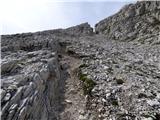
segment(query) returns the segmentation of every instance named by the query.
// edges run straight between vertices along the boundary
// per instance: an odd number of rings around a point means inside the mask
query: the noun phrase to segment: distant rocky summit
[[[103,20],[95,25],[95,33],[88,23],[84,23],[76,26],[65,29],[58,29],[32,33],[27,33],[1,36],[1,120],[160,120],[160,1],[141,1],[134,4],[130,4],[123,7],[118,13]]]

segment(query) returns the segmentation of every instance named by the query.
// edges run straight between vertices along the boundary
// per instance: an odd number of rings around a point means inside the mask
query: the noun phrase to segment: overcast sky
[[[1,26],[0,24],[1,31],[0,29],[1,34],[9,34],[27,32],[32,32],[46,30],[60,28],[64,28],[79,24],[86,22],[88,22],[92,27],[99,21],[119,11],[121,7],[135,1],[131,0],[122,0],[124,1],[114,0],[110,1],[104,0],[60,0],[62,1],[54,0],[0,0],[1,1],[0,6],[0,20]]]

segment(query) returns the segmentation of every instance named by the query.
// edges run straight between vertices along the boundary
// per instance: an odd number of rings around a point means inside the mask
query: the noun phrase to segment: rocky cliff
[[[1,116],[2,120],[160,120],[160,1],[142,1],[134,4],[130,4],[125,6],[116,14],[99,22],[95,26],[95,33],[88,23],[81,24],[67,29],[60,29],[31,33],[27,33],[11,35],[2,35],[1,46],[1,108]]]
[[[151,41],[153,40],[150,41],[149,38],[152,35],[154,37],[158,36],[158,34],[160,30],[159,26],[160,22],[160,10],[159,12],[160,3],[159,1],[155,2],[151,2],[147,1],[149,2],[138,2],[135,4],[130,4],[123,7],[118,13],[103,20],[96,24],[95,29],[96,32],[99,33],[106,34],[106,36],[110,39],[120,40],[125,41],[125,40],[130,41],[136,40],[139,42],[143,42],[138,39],[146,39],[148,40],[144,42],[153,42]]]

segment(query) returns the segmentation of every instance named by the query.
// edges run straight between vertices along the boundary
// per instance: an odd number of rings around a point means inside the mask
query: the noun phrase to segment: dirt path
[[[65,108],[64,109],[61,113],[60,116],[60,120],[81,120],[80,115],[81,113],[82,115],[85,107],[85,98],[83,94],[83,92],[81,88],[79,79],[78,79],[75,71],[79,66],[81,63],[81,61],[80,60],[73,57],[71,57],[66,55],[64,56],[63,57],[61,62],[63,63],[63,62],[67,65],[69,65],[69,68],[67,70],[69,74],[69,76],[67,80],[65,82],[65,87],[64,100],[64,104]]]

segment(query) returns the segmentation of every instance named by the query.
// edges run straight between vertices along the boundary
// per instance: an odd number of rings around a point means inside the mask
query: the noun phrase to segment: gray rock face
[[[128,5],[123,8],[116,14],[105,19],[101,21],[95,25],[95,31],[98,33],[106,34],[106,36],[110,39],[122,40],[125,41],[125,40],[130,41],[135,41],[142,42],[138,40],[140,39],[138,38],[148,39],[151,35],[155,37],[155,39],[157,39],[156,36],[160,35],[159,34],[160,28],[160,10],[159,5],[160,7],[160,2],[158,1],[153,2],[149,1],[146,2],[142,1],[140,2],[135,3],[137,4],[132,4]],[[151,43],[154,42],[153,40],[149,42]]]
[[[47,111],[51,106],[46,106],[46,101],[48,97],[48,101],[55,101],[53,100],[57,98],[52,96],[48,94],[51,92],[55,95],[58,89],[56,85],[54,89],[53,89],[51,85],[51,91],[49,91],[47,87],[51,84],[56,84],[61,81],[60,80],[59,75],[61,73],[59,69],[59,64],[57,64],[57,60],[56,55],[54,56],[53,57],[52,52],[45,50],[39,50],[41,51],[32,52],[33,56],[32,55],[31,57],[31,52],[27,52],[23,51],[21,55],[22,55],[21,58],[26,56],[28,59],[24,59],[19,62],[16,62],[18,67],[16,73],[13,73],[9,71],[4,71],[2,75],[2,86],[3,96],[1,100],[2,101],[1,106],[2,104],[2,119],[6,120],[11,119],[16,119],[20,120],[27,119],[32,119],[36,120],[45,118],[46,119],[50,117],[49,115],[49,111]],[[45,59],[46,57],[46,62],[42,61],[42,59]],[[10,55],[14,54],[14,53],[10,53]],[[14,108],[13,105],[17,105]],[[16,52],[15,52],[16,55],[18,53]],[[29,57],[28,57],[29,53],[30,55]],[[40,55],[44,54],[44,56]],[[16,58],[19,59],[19,57]]]
[[[160,120],[160,43],[160,24],[159,13],[160,5],[160,1],[142,1],[135,4],[126,5],[116,14],[97,23],[95,29],[95,34],[88,23],[86,23],[66,29],[61,29],[32,33],[27,33],[11,35],[2,35],[2,46],[1,79],[1,105],[2,109],[1,114],[2,120],[86,120]],[[76,99],[76,95],[80,95],[77,98],[85,97],[85,101]],[[80,66],[75,68],[74,63],[78,63],[81,62]],[[73,89],[67,90],[73,87],[78,89],[78,92]],[[79,101],[84,104],[79,106]],[[88,93],[83,95],[82,93]]]

